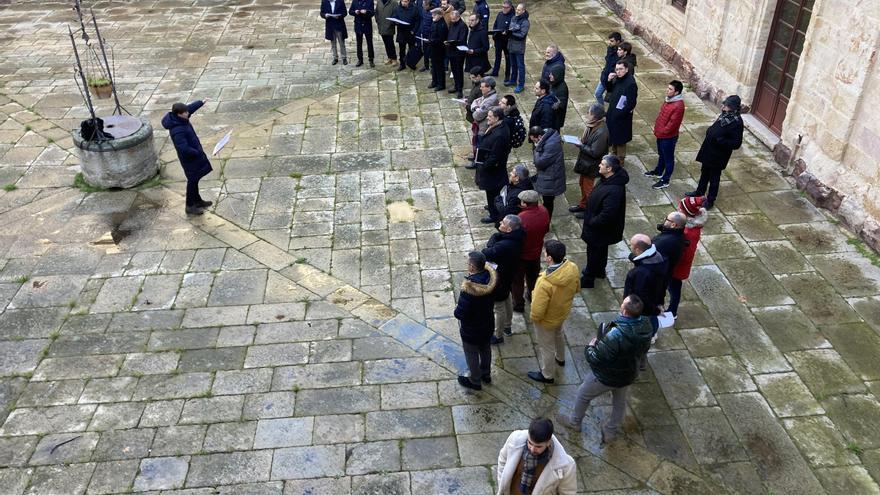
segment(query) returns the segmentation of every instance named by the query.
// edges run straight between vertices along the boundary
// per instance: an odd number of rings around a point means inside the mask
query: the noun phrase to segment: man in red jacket
[[[519,193],[522,211],[518,214],[522,223],[521,227],[526,234],[517,270],[514,276],[511,291],[513,302],[513,310],[520,313],[524,313],[524,283],[528,289],[527,296],[531,301],[531,293],[534,288],[541,270],[541,256],[545,234],[549,231],[550,215],[546,208],[539,204],[540,196],[538,192],[533,190],[527,190]]]
[[[654,170],[645,172],[646,176],[660,179],[651,187],[655,189],[663,189],[669,186],[669,181],[674,169],[674,152],[685,110],[685,106],[682,93],[684,84],[677,80],[672,80],[667,87],[665,100],[661,107],[654,125],[653,131],[656,138],[658,153],[658,163]]]

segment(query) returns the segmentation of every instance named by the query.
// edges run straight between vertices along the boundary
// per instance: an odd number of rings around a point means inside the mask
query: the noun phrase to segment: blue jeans
[[[511,53],[511,77],[516,83],[516,87],[524,87],[525,81],[525,72],[524,53]]]
[[[604,105],[604,100],[603,98],[605,90],[604,86],[603,81],[599,80],[594,93],[597,103]]]
[[[670,138],[657,138],[656,142],[658,151],[658,163],[654,170],[654,172],[659,174],[662,173],[661,181],[668,183],[674,170],[674,153],[678,138],[678,136]]]

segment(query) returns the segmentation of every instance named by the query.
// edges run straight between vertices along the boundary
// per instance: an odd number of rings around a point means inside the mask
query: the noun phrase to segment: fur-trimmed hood
[[[476,297],[481,297],[491,295],[497,283],[497,273],[490,265],[485,265],[485,272],[488,272],[488,278],[481,272],[470,275],[462,281],[461,291]]]
[[[702,228],[707,220],[708,218],[708,211],[704,208],[701,207],[697,216],[693,217],[687,217],[686,226],[688,228]]]

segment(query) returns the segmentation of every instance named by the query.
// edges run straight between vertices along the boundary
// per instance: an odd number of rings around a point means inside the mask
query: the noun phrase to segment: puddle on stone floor
[[[389,217],[389,222],[393,223],[410,222],[414,221],[414,208],[406,202],[402,201],[395,201],[387,205],[387,209]]]

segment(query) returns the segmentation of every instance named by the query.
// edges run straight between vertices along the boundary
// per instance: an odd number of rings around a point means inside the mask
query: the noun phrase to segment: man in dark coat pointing
[[[206,207],[210,206],[213,202],[204,200],[199,196],[198,183],[200,179],[212,171],[212,167],[190,122],[190,116],[203,106],[207,99],[194,101],[188,105],[180,102],[173,104],[171,111],[162,118],[162,126],[168,130],[187,179],[185,205],[187,215],[201,215]]]

